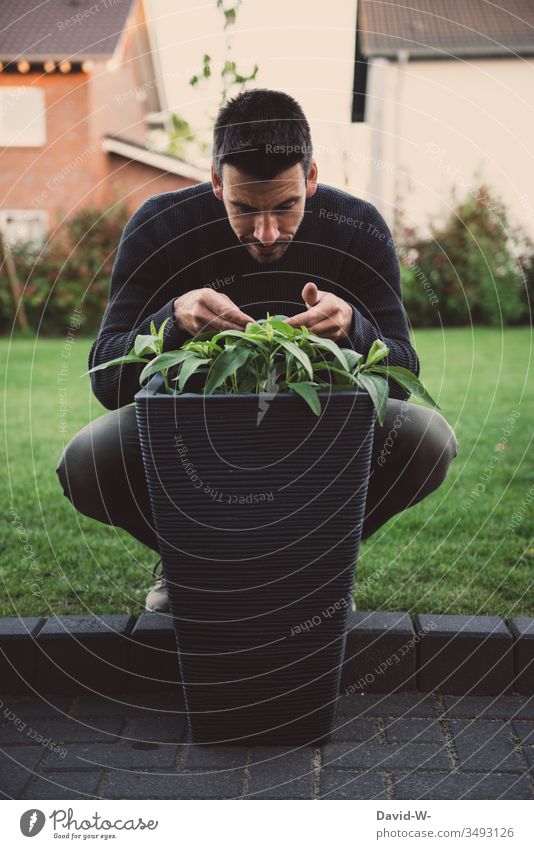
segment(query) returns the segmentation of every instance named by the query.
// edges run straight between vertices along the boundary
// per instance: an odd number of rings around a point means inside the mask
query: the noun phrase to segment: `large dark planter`
[[[327,738],[333,720],[345,647],[347,621],[365,507],[375,414],[368,394],[355,392],[323,393],[321,416],[315,416],[301,398],[291,394],[263,395],[187,394],[172,396],[161,394],[162,378],[158,374],[136,396],[136,411],[148,487],[175,627],[187,711],[194,742],[252,741],[302,743]]]

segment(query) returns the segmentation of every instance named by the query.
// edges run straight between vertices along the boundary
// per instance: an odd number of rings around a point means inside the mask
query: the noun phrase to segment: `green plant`
[[[140,378],[140,386],[155,373],[162,373],[167,394],[179,395],[186,391],[193,376],[202,378],[201,390],[205,395],[216,392],[233,393],[270,393],[275,388],[279,391],[292,392],[302,397],[317,416],[321,413],[319,390],[342,391],[359,389],[368,392],[375,407],[379,424],[383,423],[389,392],[388,377],[425,403],[439,409],[419,379],[405,368],[378,364],[390,353],[388,347],[379,339],[374,342],[366,358],[351,348],[340,347],[332,340],[315,335],[306,327],[295,328],[284,322],[284,316],[269,317],[246,325],[246,331],[228,330],[217,333],[197,335],[176,351],[163,351],[163,331],[168,318],[158,330],[151,323],[151,335],[138,335],[128,354],[94,367],[87,374],[113,366],[131,363],[145,363]],[[170,370],[178,369],[177,376],[171,377]]]
[[[399,234],[401,267],[404,304],[411,322],[416,326],[465,325],[474,323],[498,326],[528,321],[530,312],[525,277],[532,255],[532,246],[525,238],[523,233],[511,226],[505,204],[484,185],[479,185],[459,201],[453,191],[450,212],[444,220],[430,224],[430,237],[423,237],[407,227]]]
[[[21,243],[13,247],[13,255],[22,291],[22,298],[31,328],[41,334],[65,334],[74,311],[78,311],[81,329],[85,332],[98,331],[108,299],[110,279],[117,246],[130,214],[123,204],[110,202],[105,208],[90,206],[81,208],[58,225],[42,249],[38,252],[28,244]],[[7,332],[13,324],[13,306],[0,270],[0,331]]]

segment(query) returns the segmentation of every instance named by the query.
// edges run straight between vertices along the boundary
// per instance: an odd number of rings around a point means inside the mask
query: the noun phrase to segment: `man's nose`
[[[254,237],[263,244],[266,248],[276,242],[280,235],[277,223],[276,217],[270,213],[264,213],[256,219],[255,224]]]

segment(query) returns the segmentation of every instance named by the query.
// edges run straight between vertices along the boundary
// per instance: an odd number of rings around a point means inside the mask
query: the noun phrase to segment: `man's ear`
[[[213,191],[218,200],[223,201],[223,186],[222,181],[215,169],[213,165],[211,167],[211,179],[212,183]]]
[[[307,179],[306,188],[306,197],[308,198],[312,197],[315,193],[317,189],[318,170],[316,161],[313,159],[310,168]]]

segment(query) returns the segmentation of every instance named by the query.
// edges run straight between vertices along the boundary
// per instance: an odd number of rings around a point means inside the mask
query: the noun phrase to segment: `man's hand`
[[[218,331],[231,329],[238,330],[244,330],[248,322],[254,321],[254,319],[240,310],[226,294],[216,292],[207,287],[189,291],[174,301],[174,314],[178,327],[193,335],[211,330]]]
[[[331,293],[318,290],[316,284],[312,282],[307,282],[302,291],[302,297],[307,307],[307,311],[284,320],[295,327],[304,325],[317,335],[335,340],[347,340],[348,334],[352,320],[352,308],[347,302]]]

